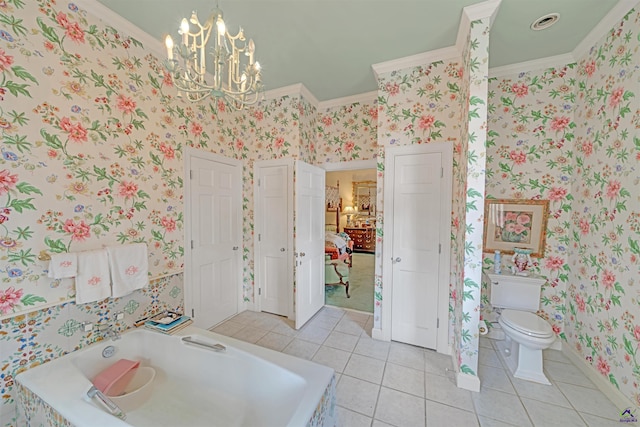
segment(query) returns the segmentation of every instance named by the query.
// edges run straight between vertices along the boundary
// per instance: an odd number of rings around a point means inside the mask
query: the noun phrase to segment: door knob
[[[281,248],[280,250],[281,252],[285,252],[285,248]]]
[[[235,246],[231,249],[235,251],[239,249],[239,247],[237,246]]]
[[[300,257],[304,257],[305,255],[304,251],[303,253],[302,251],[300,254]]]
[[[401,262],[401,258],[400,257],[396,257],[395,260],[392,256],[391,262],[392,260],[392,264],[393,264]]]

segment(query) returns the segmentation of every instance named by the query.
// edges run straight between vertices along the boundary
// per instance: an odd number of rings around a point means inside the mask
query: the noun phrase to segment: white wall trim
[[[349,105],[357,103],[366,103],[376,101],[378,94],[377,90],[374,91],[358,94],[346,97],[338,98],[326,101],[320,102],[318,105],[318,110],[323,110],[341,106],[345,105]]]
[[[314,106],[314,107],[319,108],[319,102],[315,96],[302,84],[300,84],[301,87],[300,92],[303,97]]]
[[[345,162],[328,162],[317,166],[324,168],[327,172],[340,171],[352,170],[365,169],[377,169],[377,160],[373,159],[369,160],[356,160]]]
[[[96,0],[76,0],[75,2],[79,7],[98,19],[113,27],[120,32],[124,33],[133,38],[143,43],[145,50],[150,50],[161,60],[165,58],[167,53],[162,41],[156,39],[152,36],[135,25]],[[177,34],[178,27],[174,30]]]
[[[555,67],[562,67],[565,65],[575,62],[575,60],[572,54],[563,54],[554,56],[502,66],[498,67],[489,68],[489,77],[501,77],[518,73],[545,69]]]
[[[481,384],[479,377],[474,375],[468,374],[462,372],[458,372],[456,378],[456,384],[458,388],[460,388],[475,392],[480,392],[480,388]]]
[[[470,22],[488,17],[490,17],[492,24],[501,2],[501,0],[489,0],[484,2],[478,3],[464,7],[463,10],[463,14],[467,16]]]
[[[379,80],[380,75],[392,72],[392,71],[415,67],[429,64],[436,61],[446,60],[460,57],[460,51],[454,46],[444,48],[438,49],[410,56],[389,61],[373,64],[372,67],[376,80]]]
[[[573,363],[587,378],[591,380],[602,393],[609,398],[618,409],[623,410],[630,407],[633,408],[635,407],[631,400],[605,378],[601,375],[582,358],[579,354],[575,352],[571,346],[565,345],[562,350],[562,353],[570,359]]]
[[[612,28],[617,25],[620,20],[633,8],[640,4],[637,0],[619,0],[618,2],[605,16],[576,47],[572,52],[572,55],[575,61],[579,60],[584,55]]]
[[[462,55],[470,29],[471,22],[488,17],[490,17],[490,26],[492,25],[500,4],[502,0],[490,0],[488,1],[464,7],[460,20],[455,46],[461,56]]]
[[[390,333],[386,333],[381,329],[377,328],[373,328],[372,331],[372,338],[377,340],[390,342],[389,341],[391,340]]]
[[[287,96],[293,97],[297,97],[301,95],[303,85],[300,83],[295,84],[274,89],[270,90],[264,92],[264,100],[270,100],[280,98]]]

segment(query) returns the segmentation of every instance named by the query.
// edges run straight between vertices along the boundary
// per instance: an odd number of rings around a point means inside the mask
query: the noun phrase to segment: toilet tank
[[[498,308],[504,308],[535,312],[539,309],[540,301],[541,288],[546,279],[536,276],[516,276],[508,273],[502,274],[484,273],[488,278],[490,285],[490,302],[493,307]]]

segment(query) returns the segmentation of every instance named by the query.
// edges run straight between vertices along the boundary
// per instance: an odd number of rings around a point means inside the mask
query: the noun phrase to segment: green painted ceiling
[[[303,83],[320,102],[377,90],[371,65],[454,45],[463,7],[483,2],[475,0],[219,0],[227,26],[233,34],[241,25],[247,37],[253,38],[256,44],[256,57],[263,67],[263,80],[267,90]],[[619,0],[502,0],[490,36],[490,67],[496,67],[570,53]],[[215,0],[97,0],[159,41],[160,47],[165,34],[170,34],[176,39],[181,17],[188,17],[194,9],[203,22],[215,5]],[[534,19],[552,12],[560,12],[561,18],[555,26],[543,31],[533,31],[528,28]]]

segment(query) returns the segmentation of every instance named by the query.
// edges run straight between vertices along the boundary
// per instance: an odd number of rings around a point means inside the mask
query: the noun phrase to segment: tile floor
[[[481,393],[475,393],[455,387],[451,357],[433,351],[400,343],[376,341],[371,338],[373,315],[326,306],[298,332],[289,320],[275,315],[245,311],[212,329],[219,333],[329,366],[336,371],[338,415],[339,425],[345,427],[371,426],[375,427],[464,426],[500,427],[505,426],[621,426],[619,411],[561,352],[551,350],[545,351],[545,370],[553,385],[547,386],[515,379],[508,373],[491,340],[481,338],[478,371],[481,381]]]

